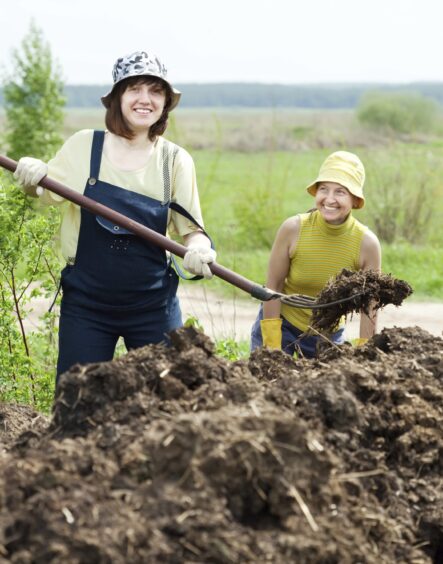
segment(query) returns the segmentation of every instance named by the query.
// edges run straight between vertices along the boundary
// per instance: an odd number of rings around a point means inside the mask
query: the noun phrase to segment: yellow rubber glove
[[[352,340],[352,344],[356,347],[358,347],[362,346],[368,342],[368,339],[366,338],[357,338]]]
[[[270,348],[277,349],[281,350],[282,346],[282,320],[279,318],[267,318],[260,321],[263,342],[263,346]]]

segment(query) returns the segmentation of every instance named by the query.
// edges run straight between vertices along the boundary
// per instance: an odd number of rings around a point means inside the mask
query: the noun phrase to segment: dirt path
[[[231,338],[237,340],[249,340],[249,334],[259,307],[259,302],[253,299],[227,298],[210,291],[210,283],[182,283],[179,288],[179,294],[184,321],[190,317],[196,318],[203,327],[206,334],[213,338],[219,339]],[[435,336],[442,336],[443,328],[443,303],[406,301],[401,307],[388,306],[379,312],[379,331],[384,328],[419,326]],[[39,316],[44,309],[48,307],[48,300],[36,300],[33,304],[34,311],[28,316],[26,322],[27,326],[35,326]],[[358,337],[359,325],[359,316],[355,315],[347,324],[348,338]]]

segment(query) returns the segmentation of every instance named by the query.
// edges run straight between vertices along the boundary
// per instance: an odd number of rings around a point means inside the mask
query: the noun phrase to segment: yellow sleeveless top
[[[301,221],[299,238],[295,249],[290,257],[290,266],[283,290],[284,294],[304,294],[309,296],[316,297],[330,278],[335,276],[344,268],[355,271],[360,270],[360,252],[362,240],[367,228],[350,214],[344,223],[339,225],[332,225],[324,221],[320,213],[316,211],[299,215]],[[300,330],[306,331],[310,323],[311,309],[300,309],[282,304],[281,313],[284,318]]]

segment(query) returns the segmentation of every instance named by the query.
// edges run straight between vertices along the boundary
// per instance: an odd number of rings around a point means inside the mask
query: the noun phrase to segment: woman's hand
[[[199,276],[203,276],[205,279],[209,279],[213,277],[213,274],[208,265],[216,260],[216,254],[215,250],[211,248],[209,239],[201,232],[195,232],[185,236],[185,243],[188,249],[184,257],[183,264],[184,268],[190,272]]]
[[[184,257],[183,265],[185,269],[194,274],[202,276],[206,279],[212,278],[213,274],[208,265],[216,260],[216,252],[211,248],[199,246],[190,246]]]
[[[42,188],[37,186],[40,181],[47,175],[48,169],[47,164],[40,160],[30,157],[22,157],[18,162],[16,170],[14,173],[14,177],[25,191],[28,195],[36,195],[40,196],[43,192]]]

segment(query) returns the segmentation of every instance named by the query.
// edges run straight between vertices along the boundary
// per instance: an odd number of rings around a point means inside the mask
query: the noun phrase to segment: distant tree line
[[[183,93],[181,107],[252,107],[256,108],[283,107],[338,109],[347,109],[357,107],[363,95],[371,91],[387,92],[410,93],[427,97],[443,105],[443,83],[380,84],[356,84],[292,85],[274,84],[242,83],[196,84],[192,83],[175,85]],[[100,97],[109,90],[109,85],[66,85],[64,94],[67,100],[67,107],[91,108],[100,107]],[[0,104],[3,105],[3,97],[0,91]]]

